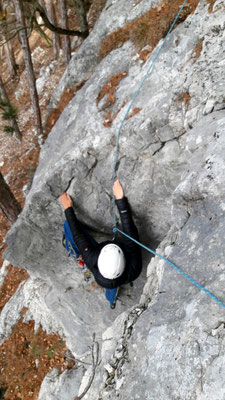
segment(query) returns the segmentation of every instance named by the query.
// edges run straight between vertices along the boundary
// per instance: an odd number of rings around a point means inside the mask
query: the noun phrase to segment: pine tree
[[[5,125],[3,130],[7,133],[11,134],[15,133],[15,135],[19,141],[20,143],[22,139],[22,135],[19,129],[19,127],[17,121],[17,109],[11,104],[4,87],[4,85],[0,75],[0,109],[2,112],[2,119],[10,122],[10,125]]]

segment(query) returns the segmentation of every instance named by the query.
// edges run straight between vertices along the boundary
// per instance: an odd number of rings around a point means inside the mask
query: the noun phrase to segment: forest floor
[[[23,323],[23,317],[28,310],[24,309],[19,322],[15,325],[9,338],[3,342],[0,348],[0,399],[11,400],[33,400],[37,399],[41,384],[44,378],[53,368],[57,368],[60,373],[74,365],[74,361],[67,358],[69,352],[63,339],[54,334],[47,335],[40,327],[36,333],[34,329],[34,321]],[[38,163],[40,148],[35,130],[30,100],[29,88],[27,83],[22,51],[17,41],[15,48],[16,63],[18,68],[17,76],[13,78],[9,77],[4,55],[1,56],[0,72],[4,83],[7,94],[11,102],[18,110],[18,123],[23,136],[22,143],[18,142],[16,138],[5,134],[3,130],[3,123],[0,119],[0,166],[1,172],[16,198],[22,207],[24,206],[26,190],[29,190]],[[51,96],[66,69],[62,53],[56,62],[53,57],[53,50],[35,31],[29,39],[36,78],[44,75],[50,65],[51,67],[39,93],[39,97],[42,119],[45,122],[46,114]],[[27,270],[9,265],[0,290],[0,313],[5,305],[17,290],[20,284],[29,278]],[[107,0],[94,0],[89,15],[90,26],[93,27]],[[3,264],[2,254],[6,246],[5,237],[9,227],[0,213],[0,268]],[[61,111],[71,99],[71,94],[69,90],[63,97],[60,107]],[[45,133],[45,138],[52,126],[48,128],[48,132]]]

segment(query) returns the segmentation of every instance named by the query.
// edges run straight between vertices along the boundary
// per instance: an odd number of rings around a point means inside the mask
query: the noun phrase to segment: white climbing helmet
[[[101,251],[98,258],[98,266],[99,270],[103,277],[107,278],[108,279],[114,279],[122,275],[123,272],[125,267],[125,259],[124,254],[120,247],[117,245],[113,244],[109,244],[105,246],[104,246]]]

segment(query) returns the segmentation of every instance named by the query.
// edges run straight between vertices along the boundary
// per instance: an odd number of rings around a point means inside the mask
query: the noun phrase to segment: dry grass
[[[117,111],[112,114],[112,107],[115,103],[116,99],[115,98],[115,93],[119,84],[123,78],[124,79],[128,74],[128,71],[122,71],[118,73],[110,77],[110,78],[101,89],[96,100],[97,104],[104,98],[106,97],[104,104],[101,108],[101,111],[107,110],[107,112],[105,116],[104,125],[106,127],[110,127],[112,123],[117,116],[121,110],[125,105],[127,101],[124,101]],[[135,115],[140,112],[141,108],[134,108],[127,117],[126,119],[132,118]]]
[[[123,107],[125,106],[126,102],[127,101],[124,101],[120,108],[112,115],[112,111],[111,110],[107,112],[104,123],[105,128],[106,127],[110,127],[113,121],[117,116]]]
[[[1,287],[0,288],[0,313],[5,305],[9,300],[9,298],[13,296],[21,282],[27,280],[29,276],[26,270],[15,267],[14,267],[10,265],[7,268],[8,272]]]
[[[114,95],[118,85],[119,85],[120,81],[125,78],[128,74],[128,72],[126,71],[122,71],[110,77],[109,81],[102,87],[97,98],[97,104],[101,101],[104,96],[107,95],[107,98],[104,105],[109,106],[115,103],[115,99]]]
[[[89,29],[91,29],[93,28],[101,13],[106,4],[107,0],[94,0],[91,5],[89,13],[89,22],[88,20],[89,25]]]
[[[212,13],[213,11],[213,7],[216,1],[217,0],[207,0],[207,1],[209,4],[209,13]]]
[[[103,106],[101,107],[101,111],[107,110],[107,112],[105,116],[104,125],[106,127],[110,127],[112,123],[117,116],[121,110],[125,105],[127,101],[124,101],[117,111],[112,114],[112,107],[115,103],[116,99],[115,98],[115,93],[118,86],[122,79],[123,79],[128,75],[127,71],[122,71],[110,77],[109,81],[104,85],[100,91],[96,101],[98,105],[100,101],[106,96],[105,102]],[[127,117],[126,119],[132,118],[135,115],[140,112],[141,109],[135,107]]]
[[[131,40],[138,50],[139,50],[148,44],[153,50],[161,38],[164,38],[178,12],[183,0],[181,0],[174,2],[163,0],[160,6],[149,10],[149,11],[139,18],[134,21],[128,23],[122,28],[110,34],[102,43],[99,54],[100,59],[102,59],[113,50],[123,45],[126,41]],[[185,20],[195,9],[198,3],[198,0],[190,0],[184,8],[177,21],[177,25]]]
[[[187,60],[179,69],[179,71],[182,71],[186,64],[190,62],[191,61],[193,65],[196,61],[197,61],[201,54],[203,45],[203,40],[200,40],[195,47],[191,55]]]
[[[138,52],[140,60],[144,63],[147,61],[152,51],[153,50],[151,46],[147,45],[146,47]]]
[[[183,92],[185,93],[180,93],[177,98],[177,101],[185,104],[186,107],[188,107],[190,100],[191,96],[190,96],[189,92]]]
[[[196,62],[196,61],[200,56],[202,51],[203,41],[202,39],[196,46],[194,50],[194,55],[195,53],[194,58],[194,62]]]
[[[119,84],[123,78],[124,79],[128,74],[127,71],[122,71],[118,73],[110,77],[110,78],[101,89],[96,100],[97,104],[104,98],[106,97],[104,104],[101,108],[101,111],[107,110],[105,117],[104,124],[105,127],[110,127],[113,121],[124,106],[126,103],[125,101],[120,108],[112,115],[112,107],[116,100],[115,97],[115,93]]]
[[[142,110],[139,108],[134,108],[131,112],[126,118],[127,120],[131,118],[140,112]]]
[[[0,387],[5,390],[4,399],[11,400],[16,400],[21,399],[26,400],[30,399],[37,400],[41,384],[46,374],[50,372],[53,368],[57,368],[61,372],[73,366],[74,362],[69,361],[66,357],[67,349],[63,340],[59,337],[53,334],[48,335],[41,329],[34,333],[34,321],[23,323],[23,316],[15,327],[9,339],[4,341],[0,348]],[[26,308],[23,312],[25,315]]]
[[[80,83],[71,88],[65,89],[58,103],[56,108],[51,109],[45,124],[45,135],[48,135],[54,125],[62,113],[64,109],[68,104],[75,96],[76,92],[81,89],[86,82],[87,81],[84,81]]]

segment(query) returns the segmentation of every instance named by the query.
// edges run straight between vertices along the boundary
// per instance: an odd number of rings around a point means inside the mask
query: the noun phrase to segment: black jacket
[[[139,245],[124,236],[118,241],[117,240],[111,241],[106,241],[101,243],[93,244],[88,236],[84,233],[72,207],[65,209],[66,217],[73,235],[74,240],[77,245],[85,263],[94,275],[96,281],[100,286],[111,289],[133,281],[140,275],[142,268],[142,264],[141,249]],[[125,269],[122,275],[115,279],[108,279],[102,276],[97,265],[98,257],[102,248],[106,245],[112,243],[118,245],[123,250],[126,262],[125,265]],[[126,196],[125,198],[116,201],[122,223],[122,228],[125,233],[137,240],[139,240],[138,231],[133,221],[129,205]]]

